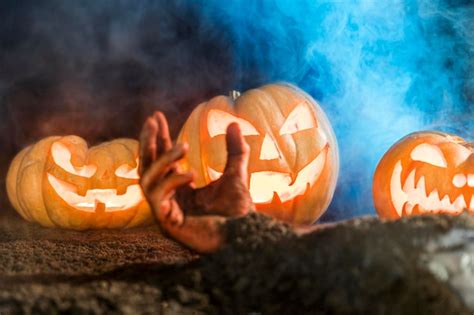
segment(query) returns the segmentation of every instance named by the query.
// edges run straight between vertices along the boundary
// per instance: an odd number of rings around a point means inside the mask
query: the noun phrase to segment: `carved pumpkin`
[[[339,164],[337,143],[332,129],[323,111],[310,96],[294,86],[279,84],[270,84],[232,97],[218,96],[198,106],[192,113],[181,130],[178,141],[189,143],[189,153],[183,163],[184,169],[192,169],[197,173],[196,186],[201,187],[219,178],[224,170],[226,159],[225,133],[229,124],[233,122],[238,123],[246,141],[250,145],[249,176],[249,191],[258,211],[269,214],[279,219],[298,224],[308,224],[313,222],[323,214],[332,198],[336,184]]]
[[[413,133],[405,137],[392,146],[384,156],[378,165],[373,179],[373,194],[375,207],[380,217],[385,218],[398,218],[415,214],[436,213],[444,213],[457,214],[467,209],[474,213],[474,143],[468,143],[459,137],[439,132],[426,131]]]
[[[48,137],[22,150],[12,161],[7,177],[7,190],[10,201],[19,214],[25,219],[49,227],[55,226],[79,230],[88,229],[132,227],[152,221],[151,213],[138,183],[137,165],[138,161],[138,142],[131,139],[119,139],[104,143],[89,149],[86,142],[78,136],[66,136],[64,137]]]

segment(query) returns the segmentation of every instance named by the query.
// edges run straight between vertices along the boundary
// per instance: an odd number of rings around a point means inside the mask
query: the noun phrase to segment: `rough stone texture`
[[[440,249],[452,258],[451,265],[455,266],[462,262],[455,258],[461,253],[468,254],[474,225],[474,218],[467,214],[460,217],[428,216],[383,223],[374,218],[362,218],[322,228],[299,238],[285,232],[273,233],[283,235],[279,241],[269,245],[268,236],[261,240],[254,235],[237,239],[227,248],[206,260],[207,280],[206,286],[212,289],[218,305],[224,309],[237,309],[242,313],[252,310],[267,313],[287,313],[297,310],[302,313],[333,314],[472,314],[474,307],[469,310],[465,297],[474,295],[474,283],[465,281],[462,291],[452,283],[463,274],[455,273],[441,280],[432,271],[431,262],[441,263],[436,256]],[[232,234],[236,235],[250,229],[234,221]],[[457,235],[456,241],[449,244],[453,233]],[[260,226],[254,230],[264,230]],[[219,273],[211,272],[220,269]]]
[[[218,253],[200,258],[178,244],[163,237],[157,227],[118,231],[97,231],[79,232],[45,229],[29,224],[13,216],[0,216],[0,314],[201,314],[252,313],[375,314],[472,314],[474,310],[472,299],[474,295],[474,249],[474,217],[466,214],[458,217],[440,216],[417,217],[393,222],[382,222],[374,218],[363,218],[319,228],[309,234],[299,237],[287,226],[260,215],[253,215],[229,221],[226,231],[229,244]]]

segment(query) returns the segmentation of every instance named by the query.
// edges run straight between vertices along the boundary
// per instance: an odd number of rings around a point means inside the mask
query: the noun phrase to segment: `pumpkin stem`
[[[231,101],[235,101],[239,96],[240,98],[241,93],[239,91],[233,90],[229,92],[229,97],[233,100]]]

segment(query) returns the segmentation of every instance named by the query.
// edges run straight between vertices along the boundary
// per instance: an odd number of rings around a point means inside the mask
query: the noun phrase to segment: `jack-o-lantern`
[[[218,179],[222,174],[226,161],[225,136],[228,125],[233,122],[238,123],[242,133],[250,147],[250,156],[248,170],[250,195],[258,211],[268,214],[285,221],[300,224],[312,223],[324,213],[333,196],[337,179],[339,165],[337,144],[332,128],[323,111],[311,97],[296,87],[284,84],[272,84],[248,91],[241,95],[234,93],[233,97],[218,96],[198,106],[192,113],[183,127],[178,138],[178,142],[188,142],[189,152],[183,163],[184,168],[193,170],[197,173],[196,186],[200,187]]]
[[[22,150],[12,161],[7,177],[7,190],[10,201],[19,214],[25,219],[49,227],[55,226],[77,230],[107,228],[125,228],[152,222],[151,212],[139,186],[137,169],[138,157],[138,141],[130,139],[118,139],[89,148],[82,138],[75,136],[48,137]]]
[[[380,217],[385,218],[398,218],[415,214],[440,213],[458,214],[467,208],[474,213],[474,143],[468,143],[459,137],[439,132],[427,131],[413,133],[403,138],[391,147],[383,157],[376,169],[373,182],[373,194],[375,207]]]

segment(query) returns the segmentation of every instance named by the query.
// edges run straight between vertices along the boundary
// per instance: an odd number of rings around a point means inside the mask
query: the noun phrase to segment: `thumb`
[[[248,175],[247,170],[250,150],[249,146],[246,142],[237,123],[231,123],[227,128],[226,138],[227,154],[227,162],[225,167],[224,174],[237,174],[243,181],[247,186],[247,181]]]

